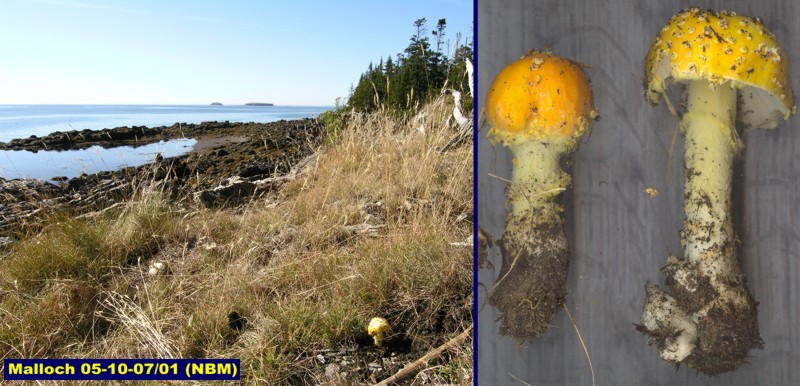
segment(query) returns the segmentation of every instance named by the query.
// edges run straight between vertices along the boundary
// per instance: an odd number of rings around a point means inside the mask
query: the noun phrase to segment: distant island
[[[209,105],[216,106],[222,106],[223,104],[219,102],[213,102]]]
[[[261,103],[254,102],[250,103],[245,103],[246,106],[275,106],[271,103]]]

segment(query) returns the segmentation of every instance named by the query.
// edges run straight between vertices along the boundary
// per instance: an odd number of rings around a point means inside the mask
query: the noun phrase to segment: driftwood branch
[[[450,92],[454,98],[454,105],[453,117],[456,121],[458,125],[458,132],[447,144],[440,149],[441,152],[447,151],[471,137],[473,119],[465,117],[461,110],[461,94],[459,91],[452,89],[443,89],[441,93]],[[473,66],[469,59],[465,59],[469,89],[469,93],[468,97],[472,98],[473,90]]]
[[[473,72],[474,70],[472,62],[467,58],[465,61],[466,69],[468,77],[468,84],[470,92],[470,97],[474,96],[473,86],[474,88],[473,81]]]
[[[446,89],[441,92],[449,92],[453,95],[455,104],[453,113],[453,117],[456,121],[458,125],[458,129],[456,135],[445,145],[438,151],[444,152],[456,146],[470,138],[472,133],[472,119],[464,116],[460,110],[461,102],[461,94],[459,91],[452,89]]]
[[[471,336],[473,326],[471,326],[454,338],[429,352],[422,357],[407,365],[390,377],[376,384],[375,386],[387,386],[395,384],[414,375],[421,370],[430,360],[438,358],[440,356],[446,351],[461,344],[467,337]]]

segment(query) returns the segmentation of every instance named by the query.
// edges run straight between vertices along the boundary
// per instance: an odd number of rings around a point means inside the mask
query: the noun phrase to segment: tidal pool
[[[0,150],[0,177],[7,179],[24,178],[34,178],[52,182],[54,177],[63,177],[72,178],[84,173],[90,174],[102,171],[112,171],[131,166],[139,166],[153,162],[157,154],[161,154],[164,158],[182,155],[192,150],[197,141],[189,138],[182,138],[154,143],[135,147],[125,146],[105,148],[96,145],[86,149],[78,150],[42,150],[38,151],[16,150]]]

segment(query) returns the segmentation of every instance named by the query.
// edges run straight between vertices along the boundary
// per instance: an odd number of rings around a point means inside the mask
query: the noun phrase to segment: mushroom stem
[[[521,219],[527,218],[526,230],[532,225],[532,221],[541,221],[548,217],[559,216],[563,209],[554,198],[569,185],[571,179],[569,175],[561,170],[560,163],[561,156],[566,150],[564,145],[552,142],[529,141],[509,146],[514,158],[512,162],[514,163],[511,186],[509,188],[508,203],[510,207],[507,216],[507,223],[517,222]],[[530,213],[537,213],[531,221]],[[522,234],[526,232],[515,232],[513,233]]]
[[[685,259],[668,258],[665,271],[672,296],[666,294],[655,286],[649,287],[642,322],[653,342],[657,344],[663,359],[676,362],[686,361],[693,368],[711,374],[734,369],[744,362],[749,349],[763,345],[758,333],[756,305],[748,290],[738,265],[736,247],[738,241],[734,233],[731,215],[731,181],[733,160],[742,147],[735,130],[737,91],[727,83],[713,84],[706,81],[692,81],[687,87],[687,111],[681,120],[681,127],[685,137],[684,227],[681,233]],[[687,314],[694,326],[687,326]]]
[[[530,141],[510,146],[514,157],[514,169],[508,193],[508,207],[505,232],[502,241],[503,265],[488,303],[494,305],[502,312],[500,330],[502,334],[509,334],[519,340],[533,340],[545,330],[565,299],[569,252],[562,219],[560,215],[563,209],[556,197],[569,185],[571,177],[560,169],[560,158],[568,149],[567,145],[557,142]]]
[[[740,149],[734,125],[736,114],[736,91],[726,83],[719,85],[713,85],[706,81],[693,81],[688,86],[687,111],[680,122],[685,138],[685,156],[684,211],[686,218],[682,234],[685,257],[690,263],[699,264],[699,268],[715,281],[718,276],[738,276],[738,266],[736,261],[734,236],[731,215],[731,181],[733,160]]]

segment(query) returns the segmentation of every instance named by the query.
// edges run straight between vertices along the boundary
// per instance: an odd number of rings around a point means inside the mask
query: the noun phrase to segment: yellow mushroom
[[[795,112],[786,56],[773,35],[766,30],[760,19],[739,16],[734,13],[709,11],[690,8],[674,15],[656,37],[646,57],[644,84],[648,101],[657,104],[669,83],[685,84],[686,110],[679,123],[685,138],[684,228],[681,233],[684,258],[669,257],[664,270],[670,293],[648,282],[644,309],[638,329],[648,335],[664,360],[684,364],[711,375],[735,369],[746,361],[749,350],[764,345],[758,333],[756,304],[747,287],[737,261],[737,240],[731,216],[731,187],[732,161],[743,147],[735,128],[736,119],[745,127],[772,128]]]
[[[390,329],[390,325],[386,319],[380,317],[374,317],[370,322],[367,329],[369,335],[373,337],[374,342],[377,347],[382,347],[382,343]]]
[[[533,340],[542,333],[565,300],[569,252],[561,215],[563,208],[556,198],[570,183],[572,177],[560,169],[560,158],[577,148],[579,138],[589,131],[591,122],[597,115],[588,76],[578,65],[571,61],[546,52],[531,51],[527,55],[505,67],[495,78],[487,93],[484,110],[489,128],[488,136],[492,141],[507,146],[513,154],[513,172],[507,195],[506,225],[501,246],[503,257],[503,265],[495,287],[488,300],[501,311],[500,332],[523,341]]]

